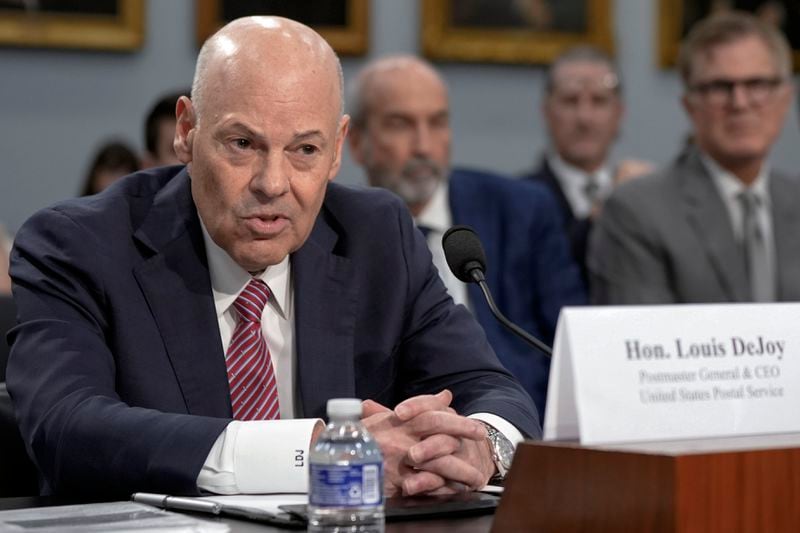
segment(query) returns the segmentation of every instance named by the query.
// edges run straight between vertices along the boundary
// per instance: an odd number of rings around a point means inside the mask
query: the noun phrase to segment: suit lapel
[[[448,200],[453,224],[462,224],[471,226],[481,239],[481,243],[488,258],[497,258],[501,257],[499,250],[504,249],[505,243],[499,239],[503,236],[500,230],[500,217],[487,215],[491,210],[487,208],[485,201],[489,201],[480,186],[475,186],[475,181],[465,179],[456,171],[451,175],[448,185]],[[504,266],[497,264],[487,265],[487,275],[491,276],[501,271]],[[477,289],[479,295],[481,290]]]
[[[470,181],[461,178],[457,170],[451,174],[448,185],[448,199],[453,224],[467,225],[473,228],[480,238],[486,257],[495,263],[486,265],[487,284],[495,290],[495,295],[498,299],[496,303],[503,308],[504,304],[500,274],[504,269],[504,265],[498,263],[503,260],[499,250],[504,248],[505,243],[501,241],[502,236],[498,226],[500,220],[496,217],[482,216],[488,212],[481,202],[485,200],[478,189],[470,185]],[[481,324],[489,324],[492,320],[488,306],[483,305],[484,297],[478,285],[470,282],[467,287],[468,298],[471,303],[474,313]]]
[[[297,356],[295,382],[299,403],[298,416],[324,417],[326,400],[333,397],[351,397],[355,395],[354,338],[355,318],[358,288],[354,283],[356,277],[350,259],[333,254],[333,249],[338,237],[326,221],[326,213],[324,207],[309,238],[291,257],[295,307],[295,341]]]
[[[134,273],[154,317],[185,400],[188,413],[210,416],[231,417],[229,393],[226,372],[201,229],[191,195],[188,175],[184,169],[159,193],[150,212],[134,236],[154,253]]]
[[[800,212],[798,212],[798,203],[800,199],[796,193],[796,186],[792,186],[781,176],[773,174],[770,178],[770,198],[777,270],[777,300],[792,301],[800,299],[800,238]]]
[[[573,212],[572,207],[560,183],[545,157],[542,164],[542,170],[544,178],[544,182],[548,185],[553,192],[561,208],[561,212],[565,214],[566,222],[570,225],[576,223],[578,221]]]
[[[728,213],[710,176],[703,165],[697,152],[693,150],[679,165],[675,172],[685,203],[688,222],[697,235],[704,248],[710,262],[721,283],[727,299],[731,301],[746,301],[748,297],[748,283],[741,249],[735,240]]]

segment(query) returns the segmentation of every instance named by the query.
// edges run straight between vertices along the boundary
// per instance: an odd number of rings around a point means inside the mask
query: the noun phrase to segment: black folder
[[[385,514],[387,522],[396,521],[446,517],[462,517],[489,514],[494,512],[500,499],[497,495],[478,492],[469,492],[454,495],[438,496],[426,496],[401,498],[397,497],[387,498],[385,502]],[[304,504],[280,506],[280,509],[302,520],[308,520],[307,506]]]

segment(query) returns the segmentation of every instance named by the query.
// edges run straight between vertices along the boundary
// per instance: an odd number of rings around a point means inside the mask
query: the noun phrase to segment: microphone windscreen
[[[471,227],[463,225],[456,225],[447,230],[442,239],[442,244],[446,260],[451,271],[462,282],[469,283],[474,281],[469,272],[478,267],[484,273],[486,269],[486,257],[479,237]]]

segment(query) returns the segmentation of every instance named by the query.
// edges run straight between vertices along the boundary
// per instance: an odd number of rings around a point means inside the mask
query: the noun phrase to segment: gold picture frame
[[[663,68],[674,67],[677,61],[681,41],[691,25],[709,14],[710,10],[704,3],[693,0],[659,0],[658,13],[658,63]],[[793,47],[792,55],[794,68],[797,72],[800,68],[800,27],[792,27],[783,30]],[[786,19],[795,25],[800,26],[800,6],[793,0],[785,0],[786,8],[785,14],[791,9],[795,10],[792,18]],[[730,2],[732,8],[741,9],[735,2]],[[796,42],[792,43],[792,37]]]
[[[113,9],[113,14],[101,11],[93,12],[91,3],[87,3],[71,12],[67,9],[48,9],[48,2],[40,2],[37,9],[24,9],[11,3],[6,7],[0,7],[0,46],[91,49],[95,50],[130,51],[141,47],[144,37],[144,0],[117,0],[108,3]]]
[[[510,0],[473,0],[469,3],[462,0],[422,0],[422,48],[426,57],[437,60],[449,60],[469,62],[548,64],[565,49],[578,44],[590,44],[613,54],[613,44],[610,0],[570,0],[541,0],[528,4],[540,6],[538,20],[530,16],[513,18],[518,15],[512,13],[504,19],[502,13],[509,10],[511,6],[518,9],[521,4]],[[566,24],[560,23],[558,16],[545,17],[542,13],[548,6],[555,12],[561,11]],[[470,3],[479,7],[472,15],[462,12]],[[576,6],[571,13],[563,8],[572,4]]]
[[[330,23],[306,20],[302,16],[292,17],[311,26],[341,55],[361,55],[367,51],[369,34],[368,29],[369,12],[368,7],[368,0],[323,0],[332,7],[339,7],[343,10],[345,19],[344,23]],[[226,1],[235,6],[237,0],[197,0],[197,14],[196,35],[199,46],[218,29],[230,20],[224,16]],[[285,15],[285,13],[277,12],[267,9],[247,9],[239,15],[274,14]],[[314,12],[306,2],[290,4],[283,2],[285,8],[289,8],[304,4],[308,13]]]

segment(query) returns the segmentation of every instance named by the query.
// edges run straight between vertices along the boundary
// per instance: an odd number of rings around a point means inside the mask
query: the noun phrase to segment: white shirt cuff
[[[477,419],[489,424],[493,427],[510,441],[512,445],[516,448],[517,444],[525,440],[522,434],[516,427],[506,420],[496,415],[489,413],[478,412],[468,416],[468,418]]]
[[[199,489],[219,494],[298,493],[305,493],[308,489],[308,458],[311,437],[316,424],[323,422],[318,419],[288,419],[264,421],[232,421],[214,443],[197,479]]]

